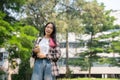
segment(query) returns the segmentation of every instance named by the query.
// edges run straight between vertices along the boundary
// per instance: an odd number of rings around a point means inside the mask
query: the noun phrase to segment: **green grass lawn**
[[[99,78],[77,78],[69,79],[65,78],[63,79],[57,79],[60,80],[120,80],[120,79],[115,79],[109,78],[105,79]]]

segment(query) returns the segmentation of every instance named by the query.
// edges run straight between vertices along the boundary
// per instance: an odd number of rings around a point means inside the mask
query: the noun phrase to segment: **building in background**
[[[85,51],[88,50],[87,44],[91,37],[91,35],[89,34],[85,34],[75,35],[75,33],[70,33],[68,34],[68,38],[69,46],[68,51],[69,61],[70,59],[74,59],[74,60],[80,57],[77,55],[80,54],[80,53]],[[108,64],[103,64],[93,63],[93,67],[91,69],[91,75],[92,77],[105,78],[120,78],[120,67],[115,66],[111,66]],[[66,59],[66,45],[65,38],[62,38],[62,36],[65,37],[62,34],[60,41],[59,40],[60,44],[60,45],[62,53],[60,62],[59,61],[60,67],[60,74],[63,75],[66,73],[66,66],[64,65],[66,65],[65,61],[66,63],[65,59],[66,61],[65,57]],[[70,70],[71,70],[73,75],[77,77],[88,77],[89,71],[84,71],[79,67],[81,66],[70,66]],[[113,57],[117,59],[118,58],[120,58],[120,53],[114,53],[114,56],[113,53],[99,53],[96,55],[103,57],[111,58]],[[98,37],[104,34],[104,35],[109,34],[116,31],[120,31],[120,29],[115,29],[117,30],[111,30],[99,33],[98,33],[93,37]],[[115,37],[111,40],[120,40],[120,36],[116,36],[118,37]],[[112,39],[110,38],[106,39],[102,39],[99,41],[108,41]]]
[[[7,73],[9,63],[8,60],[9,53],[4,49],[6,48],[0,48],[0,71],[4,73]],[[7,78],[7,74],[4,74],[0,75],[0,80],[6,80]]]
[[[110,16],[114,16],[116,20],[114,22],[115,25],[120,25],[120,10],[113,10],[110,14]]]

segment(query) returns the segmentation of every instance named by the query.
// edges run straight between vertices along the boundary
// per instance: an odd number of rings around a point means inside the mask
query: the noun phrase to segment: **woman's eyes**
[[[46,27],[52,29],[54,29],[52,27],[48,26]]]

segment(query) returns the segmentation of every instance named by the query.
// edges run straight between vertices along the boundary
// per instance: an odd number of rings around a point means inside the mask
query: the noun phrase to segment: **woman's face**
[[[50,36],[52,34],[53,30],[53,25],[52,24],[48,24],[45,29],[45,35]]]

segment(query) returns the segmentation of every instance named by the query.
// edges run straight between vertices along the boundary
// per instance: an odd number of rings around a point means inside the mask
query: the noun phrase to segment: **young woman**
[[[41,38],[38,38],[36,41],[36,48],[38,49],[33,50],[34,55],[32,56],[36,58],[34,66],[31,80],[55,80],[55,76],[59,75],[57,64],[56,62],[57,62],[61,55],[61,53],[58,43],[56,41],[56,27],[54,23],[50,22],[49,22],[45,25],[44,30],[44,36],[41,40]]]

